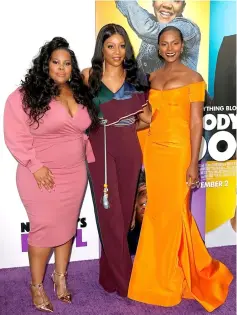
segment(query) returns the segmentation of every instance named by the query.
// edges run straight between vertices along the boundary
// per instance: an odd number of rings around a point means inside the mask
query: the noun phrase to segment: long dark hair
[[[144,90],[141,77],[141,73],[139,73],[137,63],[134,54],[133,48],[130,41],[127,33],[123,27],[119,25],[115,24],[107,24],[102,27],[99,32],[96,41],[94,54],[92,60],[92,66],[90,71],[89,82],[89,88],[90,92],[94,97],[98,94],[100,87],[103,74],[103,61],[104,63],[103,48],[104,42],[110,37],[116,34],[118,34],[122,36],[125,42],[126,53],[124,62],[123,66],[126,73],[126,81],[134,85],[137,90]]]
[[[24,80],[21,81],[20,91],[23,96],[23,109],[28,114],[31,125],[35,123],[39,126],[39,121],[50,108],[49,104],[52,99],[60,94],[59,88],[49,75],[49,62],[52,54],[55,50],[62,49],[68,51],[71,57],[72,68],[71,81],[67,82],[71,89],[76,102],[84,105],[88,110],[92,123],[90,128],[95,128],[98,124],[98,113],[89,96],[88,88],[84,85],[75,54],[69,47],[69,43],[62,37],[56,37],[42,46],[37,57],[33,60],[33,64],[26,75]]]
[[[164,28],[160,31],[160,32],[158,36],[158,46],[160,42],[160,38],[162,35],[163,34],[168,31],[174,31],[178,33],[180,38],[181,42],[184,43],[184,38],[182,33],[180,29],[174,26],[168,26]],[[187,51],[185,46],[185,44],[183,48],[182,59],[185,59],[187,56]],[[159,58],[163,60],[165,59],[158,53]]]

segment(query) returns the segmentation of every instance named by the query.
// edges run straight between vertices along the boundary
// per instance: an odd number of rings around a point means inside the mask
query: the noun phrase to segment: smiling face
[[[126,54],[125,40],[122,36],[118,34],[115,34],[111,36],[106,40],[105,41],[103,47],[103,53],[105,62],[113,66],[117,67],[121,66],[125,58]]]
[[[185,6],[185,2],[183,1],[169,0],[171,1],[153,1],[154,12],[158,22],[163,23],[168,23],[172,21],[175,17],[181,16]]]
[[[71,56],[69,52],[67,50],[63,49],[58,49],[54,51],[53,50],[49,63],[49,76],[53,79],[56,84],[60,85],[64,84],[68,81],[70,80],[71,75],[72,71]]]
[[[166,62],[174,62],[179,59],[183,50],[183,42],[178,31],[172,30],[168,30],[163,33],[160,37],[158,46],[159,52],[159,53],[163,58]]]

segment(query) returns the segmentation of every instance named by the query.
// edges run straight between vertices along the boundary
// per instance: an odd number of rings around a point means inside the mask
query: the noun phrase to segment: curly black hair
[[[38,56],[33,60],[33,64],[26,75],[24,80],[21,81],[20,91],[23,96],[23,108],[29,117],[30,123],[31,125],[35,123],[39,126],[39,121],[50,108],[49,104],[52,99],[60,94],[59,88],[55,82],[49,77],[49,62],[52,54],[55,50],[62,49],[68,51],[71,57],[72,69],[71,80],[67,82],[71,89],[76,102],[84,105],[88,110],[92,123],[90,127],[92,129],[98,127],[98,112],[91,99],[88,88],[84,85],[82,76],[80,72],[75,54],[69,47],[69,43],[62,37],[55,37],[40,48]]]
[[[104,42],[110,37],[116,34],[120,35],[124,38],[125,44],[126,53],[125,58],[123,65],[124,69],[126,72],[126,82],[128,82],[135,86],[138,91],[143,91],[147,89],[146,84],[146,80],[144,79],[145,75],[139,72],[133,49],[127,33],[123,27],[119,25],[115,24],[107,24],[102,27],[99,32],[96,41],[94,54],[92,60],[92,66],[90,70],[90,74],[88,83],[90,92],[93,97],[97,96],[100,89],[103,72],[103,61],[104,63],[103,48]]]

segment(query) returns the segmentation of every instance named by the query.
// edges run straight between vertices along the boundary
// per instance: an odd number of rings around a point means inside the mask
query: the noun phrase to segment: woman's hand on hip
[[[35,179],[37,183],[39,188],[42,190],[43,186],[46,190],[51,191],[54,187],[55,185],[52,172],[46,167],[44,166],[42,167],[34,173],[33,174]]]

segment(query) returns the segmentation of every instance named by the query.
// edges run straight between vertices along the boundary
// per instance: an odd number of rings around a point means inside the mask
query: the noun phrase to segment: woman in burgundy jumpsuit
[[[102,251],[100,261],[100,271],[99,282],[107,292],[116,292],[122,296],[127,296],[128,287],[132,266],[132,262],[129,252],[127,237],[131,222],[133,211],[138,178],[142,162],[142,156],[136,132],[136,120],[140,119],[149,122],[150,114],[146,101],[145,89],[138,77],[138,73],[132,47],[125,30],[120,25],[111,24],[103,26],[98,35],[91,68],[84,70],[85,79],[94,98],[94,102],[98,109],[101,126],[96,130],[90,133],[89,137],[95,157],[95,163],[90,163],[89,167],[95,204],[98,227],[102,245]]]

